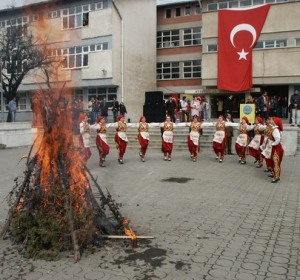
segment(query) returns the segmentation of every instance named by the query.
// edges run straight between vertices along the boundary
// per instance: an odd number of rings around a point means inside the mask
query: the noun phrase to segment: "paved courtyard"
[[[155,236],[153,240],[139,241],[138,246],[132,249],[129,240],[121,240],[109,241],[105,247],[99,248],[92,254],[86,252],[78,263],[74,263],[73,258],[65,258],[59,261],[49,262],[22,258],[17,251],[18,247],[7,240],[0,240],[0,279],[55,280],[65,279],[108,280],[128,279],[143,280],[161,279],[172,280],[205,279],[274,280],[278,279],[293,280],[300,279],[300,204],[299,200],[300,184],[300,156],[284,157],[281,183],[272,184],[263,169],[257,169],[249,156],[246,166],[238,164],[236,156],[227,156],[223,163],[216,162],[211,152],[202,152],[197,163],[191,162],[188,153],[174,151],[172,162],[164,162],[161,152],[150,149],[145,163],[140,162],[137,150],[127,150],[123,165],[118,164],[115,150],[112,146],[105,168],[99,169],[96,149],[92,149],[93,155],[88,164],[93,174],[98,177],[101,186],[106,187],[117,201],[122,204],[121,213],[130,220],[131,227],[140,235]],[[19,163],[20,158],[28,153],[29,147],[12,149],[0,150],[0,172],[1,176],[0,199],[0,227],[4,222],[8,208],[5,198],[14,184],[14,178],[22,174],[24,167],[24,160]]]

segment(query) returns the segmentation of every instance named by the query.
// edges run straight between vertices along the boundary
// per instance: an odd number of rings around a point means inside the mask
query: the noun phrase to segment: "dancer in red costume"
[[[171,120],[171,116],[167,116],[165,122],[161,124],[163,134],[162,135],[162,151],[164,154],[164,160],[167,161],[171,161],[172,152],[173,148],[173,140],[174,136],[173,132],[175,125]]]
[[[251,141],[248,146],[249,148],[249,154],[253,157],[255,158],[255,162],[257,162],[257,166],[255,167],[259,168],[263,166],[263,157],[261,154],[260,146],[263,144],[264,136],[264,131],[266,128],[266,127],[262,118],[260,117],[256,117],[255,122],[255,124],[253,128],[254,132],[254,136],[255,135]]]
[[[248,131],[252,130],[253,128],[254,127],[250,125],[248,120],[247,117],[244,116],[242,119],[241,123],[239,125],[239,134],[236,141],[235,146],[236,152],[239,157],[239,163],[242,164],[246,164],[246,151],[249,140]]]
[[[269,166],[272,173],[268,176],[273,178],[271,182],[276,183],[280,181],[281,169],[281,163],[283,158],[284,152],[281,142],[281,133],[283,130],[283,124],[281,119],[276,117],[272,117],[269,121],[270,125],[270,131],[268,131],[268,138],[265,150],[262,153],[266,158],[270,160]]]
[[[193,122],[187,124],[190,126],[190,132],[187,138],[187,142],[189,151],[192,159],[195,163],[197,159],[200,146],[200,138],[201,124],[199,121],[197,116],[195,115],[193,118]]]
[[[139,154],[142,162],[145,162],[145,155],[148,147],[149,141],[149,126],[147,122],[146,124],[146,118],[143,116],[142,116],[139,121],[138,134],[138,140],[141,147],[140,146],[140,150]]]
[[[119,157],[118,158],[118,162],[121,164],[123,164],[123,158],[126,151],[127,144],[128,140],[126,134],[127,126],[125,122],[125,118],[123,115],[119,115],[117,120],[117,126],[116,130],[117,132],[115,135],[115,139],[114,137],[115,142]]]
[[[104,163],[106,159],[106,157],[109,153],[110,148],[107,142],[107,137],[106,133],[107,131],[107,127],[105,121],[105,117],[103,116],[101,116],[96,120],[96,124],[92,126],[94,127],[93,128],[97,130],[96,143],[97,148],[99,153],[99,166],[101,167],[105,167]]]
[[[86,164],[88,160],[91,156],[92,154],[90,148],[90,126],[88,122],[88,116],[85,114],[80,114],[79,119],[80,136],[79,137],[79,144],[81,151],[80,153],[82,157],[84,163]]]
[[[214,135],[213,142],[213,147],[216,157],[215,159],[219,161],[221,163],[223,162],[226,148],[225,125],[224,117],[223,116],[219,116],[218,121],[215,123],[216,131]]]
[[[266,168],[264,171],[265,172],[271,172],[271,163],[270,156],[271,158],[270,150],[271,152],[271,147],[267,146],[271,143],[268,142],[271,137],[273,129],[272,125],[270,123],[270,118],[268,118],[266,122],[266,128],[264,132],[264,139],[262,144],[260,147],[261,152],[261,156],[262,156],[264,160],[265,158]]]

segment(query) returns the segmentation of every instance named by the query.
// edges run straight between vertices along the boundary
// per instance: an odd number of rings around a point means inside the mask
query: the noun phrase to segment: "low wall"
[[[11,123],[0,123],[0,146],[3,148],[8,148],[24,146],[32,145],[33,142],[37,132],[37,129],[31,127],[31,122],[15,122]]]

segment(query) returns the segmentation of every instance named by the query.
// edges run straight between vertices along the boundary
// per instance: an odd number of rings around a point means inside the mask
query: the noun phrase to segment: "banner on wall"
[[[250,123],[254,123],[255,121],[255,104],[240,104],[240,122],[244,116],[248,119]]]

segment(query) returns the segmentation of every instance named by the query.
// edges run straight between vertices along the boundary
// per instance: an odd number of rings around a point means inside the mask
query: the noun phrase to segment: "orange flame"
[[[136,235],[129,226],[129,221],[126,219],[123,220],[124,232],[125,234],[130,237],[131,240],[133,245],[136,245],[137,241],[137,237]]]

